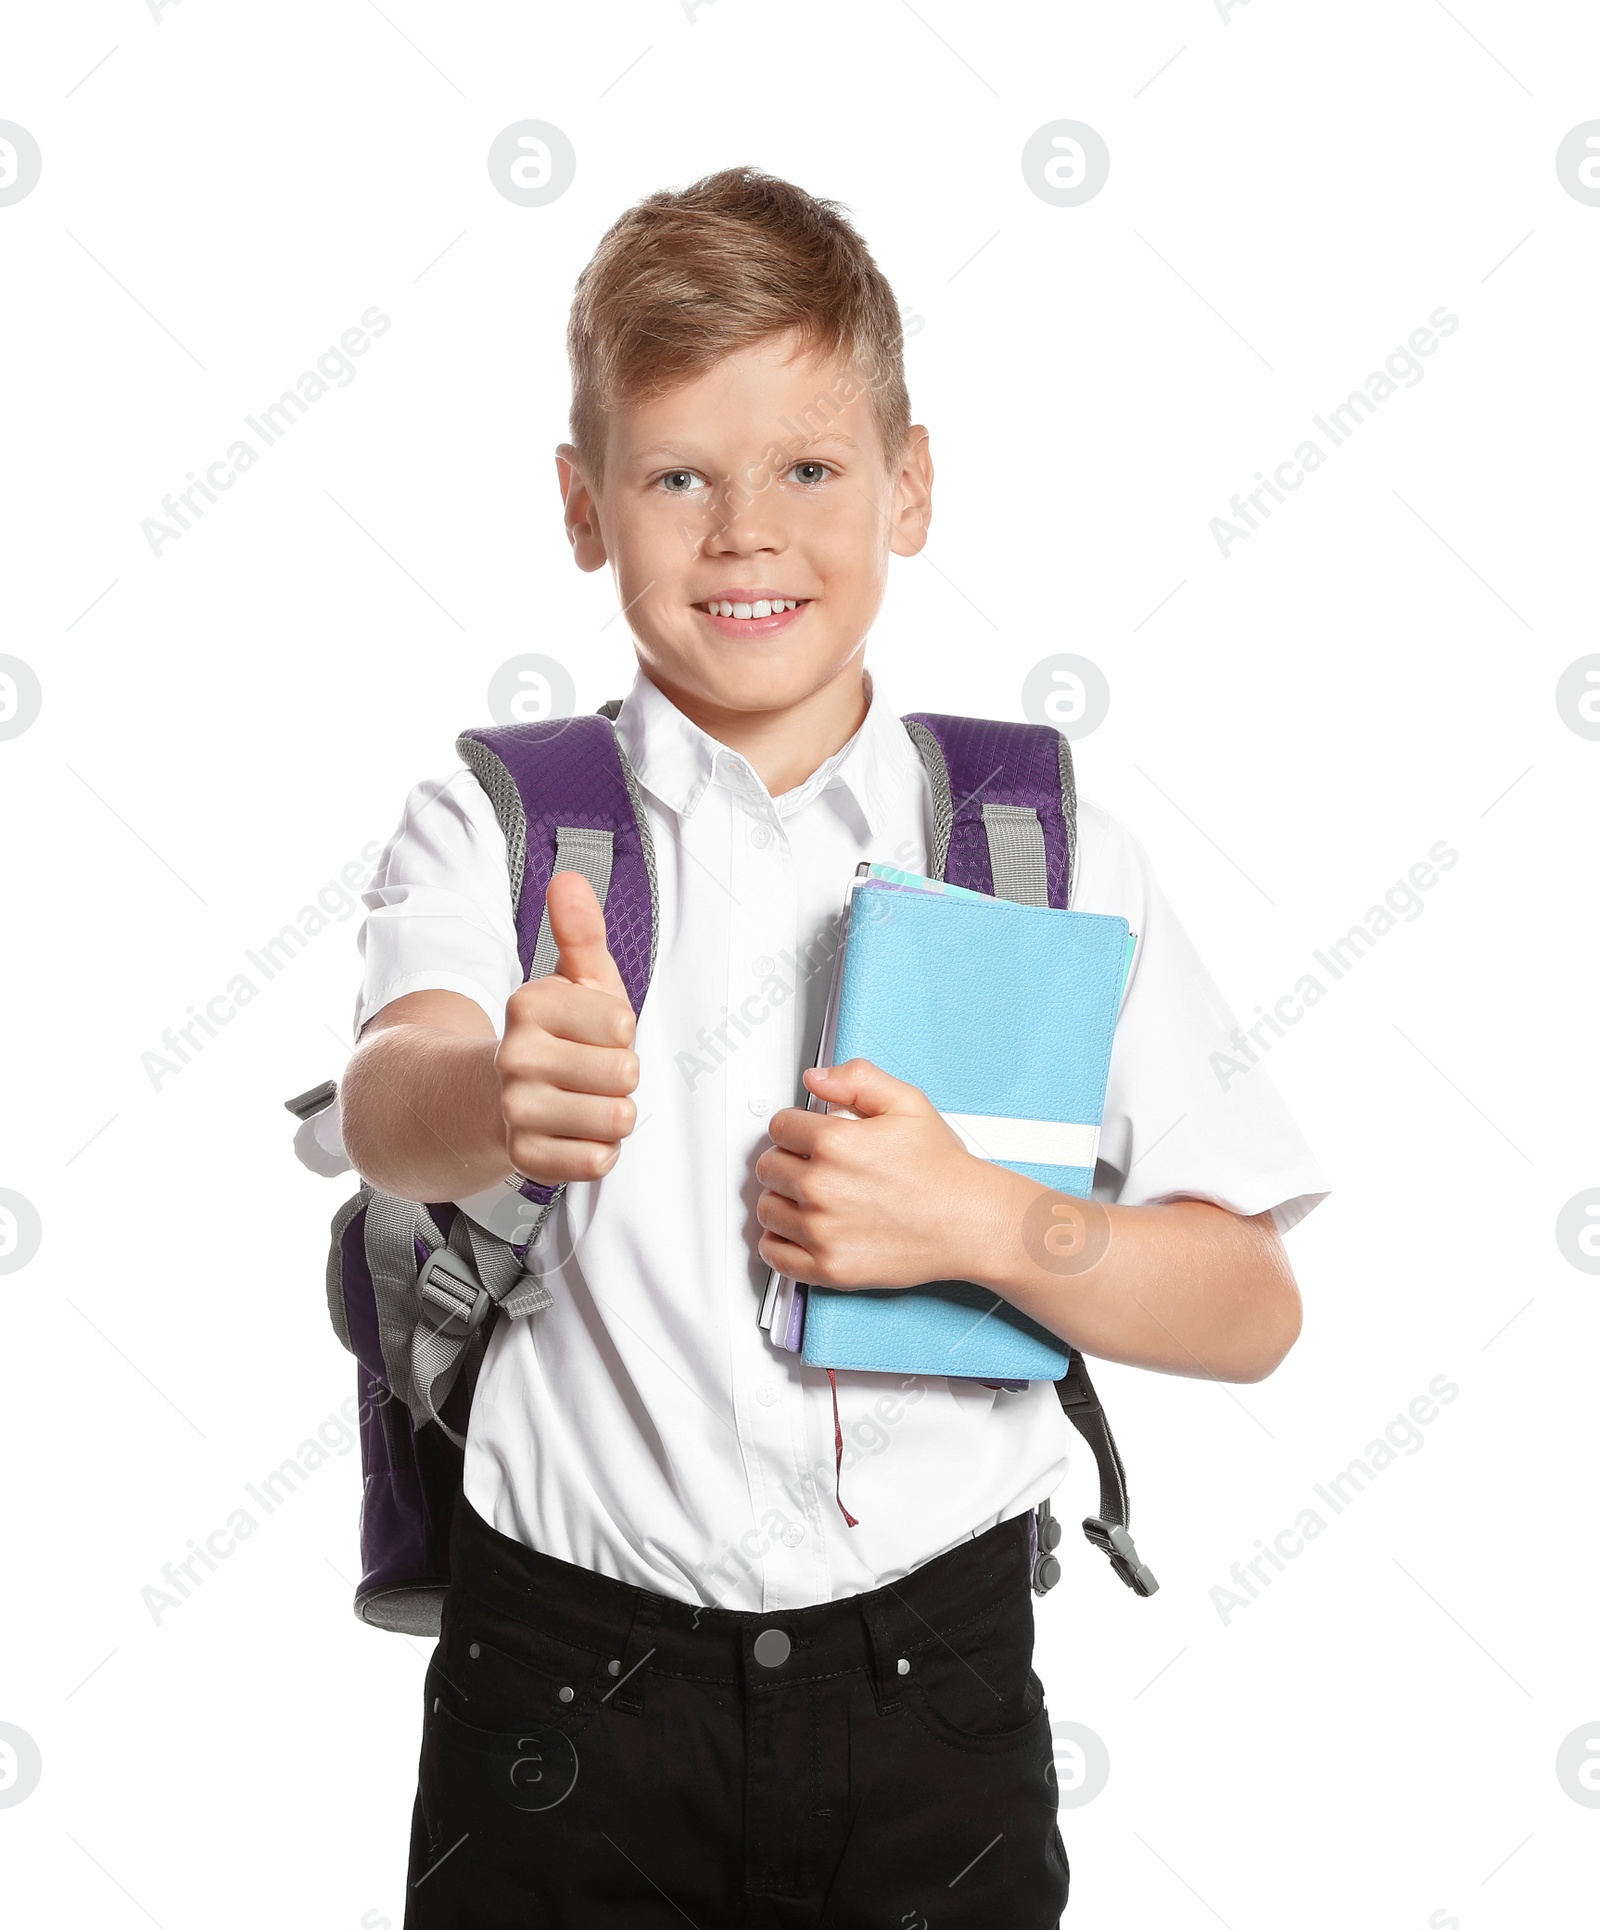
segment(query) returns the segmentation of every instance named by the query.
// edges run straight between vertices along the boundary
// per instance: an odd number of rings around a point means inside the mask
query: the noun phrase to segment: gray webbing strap
[[[379,1320],[379,1336],[389,1388],[405,1400],[417,1426],[433,1420],[460,1447],[463,1439],[441,1419],[438,1411],[452,1388],[471,1340],[497,1305],[513,1317],[544,1310],[554,1299],[541,1279],[525,1272],[513,1248],[458,1211],[446,1241],[425,1206],[374,1191],[369,1197],[364,1225],[365,1249]],[[419,1271],[415,1250],[419,1242],[428,1256]],[[529,1245],[542,1227],[548,1208],[535,1225]]]
[[[418,1318],[416,1241],[420,1239],[431,1254],[442,1243],[437,1227],[421,1205],[374,1190],[369,1199],[364,1224],[364,1246],[378,1316],[379,1336],[388,1387],[416,1413],[416,1395],[412,1373],[412,1346]]]
[[[480,1227],[463,1213],[458,1222],[465,1222],[478,1278],[507,1317],[516,1318],[544,1310],[554,1304],[554,1297],[540,1277],[525,1272],[515,1253],[507,1243]],[[553,1205],[553,1201],[539,1214],[529,1245],[537,1238]]]
[[[422,1300],[422,1277],[414,1272],[417,1305],[410,1364],[413,1413],[419,1424],[428,1419],[439,1421],[437,1410],[447,1396],[470,1335],[443,1331],[443,1317]],[[471,1273],[470,1252],[462,1227],[466,1215],[458,1214],[448,1241],[424,1239],[430,1250],[430,1262],[443,1246],[462,1263],[460,1274],[467,1275]]]
[[[604,829],[563,826],[557,828],[555,857],[552,872],[576,869],[588,879],[602,908],[606,905],[613,862],[613,833]],[[535,948],[528,975],[530,981],[554,972],[558,955],[546,903],[543,910]]]
[[[1035,808],[985,802],[981,808],[983,826],[987,838],[995,896],[1028,905],[1044,907],[1049,904],[1044,833]]]

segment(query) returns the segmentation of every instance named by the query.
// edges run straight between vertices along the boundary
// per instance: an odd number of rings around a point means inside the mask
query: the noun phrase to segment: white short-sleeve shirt
[[[859,860],[924,870],[932,827],[930,786],[900,720],[877,688],[858,733],[800,786],[774,799],[743,757],[701,731],[640,673],[616,723],[639,779],[657,856],[660,919],[655,973],[638,1027],[637,1126],[609,1175],[569,1187],[537,1251],[555,1303],[537,1316],[496,1325],[475,1392],[466,1442],[465,1494],[482,1518],[530,1548],[677,1599],[773,1613],[880,1587],[1049,1495],[1066,1471],[1070,1428],[1048,1383],[1009,1393],[965,1381],[848,1373],[837,1379],[851,1529],[836,1506],[834,1419],[827,1376],[774,1347],[757,1323],[767,1269],[759,1258],[755,1168],[773,1111],[806,1098],[799,1074],[816,1054],[834,923]],[[1132,1205],[1189,1196],[1290,1226],[1327,1193],[1327,1183],[1263,1069],[1224,1090],[1210,1064],[1236,1023],[1157,885],[1142,847],[1114,817],[1080,801],[1073,908],[1124,915],[1140,937],[1113,1048],[1095,1196]],[[358,1026],[401,994],[438,987],[477,1001],[498,1029],[520,977],[503,837],[486,794],[465,769],[415,788],[367,892]]]

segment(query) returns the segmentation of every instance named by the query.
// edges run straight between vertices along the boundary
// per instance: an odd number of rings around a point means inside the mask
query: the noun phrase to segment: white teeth
[[[736,603],[726,600],[710,600],[706,606],[708,613],[725,617],[732,617],[743,620],[762,619],[797,607],[798,599],[759,599],[752,603]]]

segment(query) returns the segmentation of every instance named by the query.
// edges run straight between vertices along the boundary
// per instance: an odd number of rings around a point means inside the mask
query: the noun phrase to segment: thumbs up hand
[[[523,985],[508,999],[504,1033],[495,1058],[510,1163],[517,1172],[542,1184],[598,1179],[612,1168],[637,1117],[631,1094],[638,1084],[639,1062],[632,1048],[636,1020],[621,975],[608,949],[604,915],[590,883],[580,872],[562,871],[550,878],[546,901],[559,959],[554,973]]]

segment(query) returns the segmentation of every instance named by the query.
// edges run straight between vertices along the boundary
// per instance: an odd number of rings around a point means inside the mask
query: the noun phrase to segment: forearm
[[[511,1174],[493,1037],[467,1037],[423,1024],[395,1024],[366,1035],[358,1045],[341,1084],[342,1131],[347,1152],[362,1177],[380,1191],[421,1202],[459,1199],[490,1187]]]
[[[1127,1207],[1072,1200],[1008,1170],[979,1161],[970,1212],[965,1215],[967,1276],[988,1288],[1089,1355],[1170,1373],[1232,1381],[1258,1381],[1277,1367],[1299,1334],[1300,1298],[1279,1236],[1268,1215],[1249,1220],[1199,1200]]]

